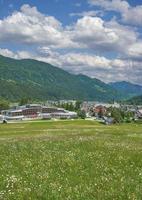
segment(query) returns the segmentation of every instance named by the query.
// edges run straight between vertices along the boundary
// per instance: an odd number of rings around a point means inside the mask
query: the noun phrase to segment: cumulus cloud
[[[98,51],[123,51],[122,45],[126,47],[132,43],[136,41],[137,37],[136,32],[125,26],[120,25],[117,23],[107,23],[99,17],[85,16],[77,20],[77,22],[72,26],[63,27],[61,23],[55,17],[51,16],[46,16],[39,12],[36,7],[31,7],[28,5],[22,5],[20,12],[15,12],[10,16],[0,21],[0,41],[4,42],[8,41],[14,43],[27,44],[27,45],[31,44],[39,46],[41,45],[45,45],[51,48],[90,48],[94,49]],[[91,16],[92,10],[90,14]]]
[[[31,7],[28,5],[23,5],[20,11],[19,12],[15,12],[10,16],[9,16],[3,20],[0,20],[0,33],[1,31],[0,37],[0,41],[7,41],[15,43],[33,44],[37,44],[37,45],[41,44],[45,44],[54,47],[64,47],[73,46],[72,42],[68,36],[64,30],[63,32],[62,24],[56,19],[52,16],[46,16],[40,13],[36,8],[37,7]]]
[[[85,16],[77,21],[77,22],[73,28],[72,32],[71,32],[73,40],[89,48],[100,50],[102,49],[104,52],[105,48],[112,48],[112,45],[116,43],[118,40],[119,39],[117,35],[113,30],[106,27],[105,28],[104,22],[101,18],[97,17],[95,17]]]
[[[12,15],[0,20],[0,42],[12,44],[12,43],[23,46],[29,51],[21,50],[14,52],[7,49],[0,49],[0,54],[17,59],[30,58],[50,63],[76,74],[80,73],[99,78],[104,81],[127,80],[129,79],[137,83],[141,83],[142,67],[142,41],[140,35],[137,30],[127,25],[122,24],[114,19],[107,21],[95,15],[96,11],[85,12],[78,14],[79,17],[73,25],[63,26],[61,22],[54,17],[45,15],[39,12],[36,7],[31,7],[28,5],[23,5],[19,12],[15,11]],[[130,6],[126,1],[116,0],[109,1],[107,0],[98,0],[100,1],[91,0],[90,3],[100,6],[104,6],[105,9],[119,10],[123,14],[132,8]],[[112,59],[104,56],[108,53],[115,55]]]
[[[106,22],[100,18],[98,17],[94,17],[86,16],[77,20],[76,24],[75,24],[70,32],[71,37],[73,41],[78,43],[83,46],[81,47],[92,49],[97,52],[101,53],[111,51],[109,52],[114,52],[122,54],[126,54],[128,48],[136,42],[137,42],[138,38],[139,37],[137,32],[130,27],[128,26],[120,25],[116,20],[112,20],[108,22]]]
[[[109,22],[105,22],[104,20],[99,17],[93,17],[88,15],[94,14],[92,10],[87,16],[87,12],[83,14],[84,16],[80,18],[71,26],[63,27],[61,22],[52,16],[46,16],[38,11],[36,7],[31,7],[28,5],[22,5],[20,12],[15,12],[10,16],[0,21],[0,42],[18,43],[18,44],[42,46],[44,45],[51,48],[58,49],[56,48],[65,49],[74,49],[85,48],[92,49],[96,52],[103,53],[101,52],[112,51],[118,53],[125,54],[130,45],[134,45],[134,43],[138,42],[138,35],[136,31],[127,26],[121,25],[117,22],[113,20]]]
[[[100,6],[101,7],[107,11],[115,11],[120,13],[122,18],[122,21],[129,24],[135,25],[142,26],[142,6],[140,5],[138,5],[134,7],[131,6],[127,1],[123,0],[88,0],[88,2],[92,5],[96,6]]]

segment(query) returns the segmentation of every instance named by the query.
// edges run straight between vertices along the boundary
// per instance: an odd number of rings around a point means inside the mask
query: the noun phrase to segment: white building
[[[14,120],[31,119],[48,119],[55,118],[59,119],[61,118],[68,119],[77,118],[77,113],[75,112],[71,112],[62,108],[50,107],[43,106],[38,104],[29,104],[31,105],[20,106],[13,109],[7,110],[2,111],[1,113],[4,119],[9,120]]]

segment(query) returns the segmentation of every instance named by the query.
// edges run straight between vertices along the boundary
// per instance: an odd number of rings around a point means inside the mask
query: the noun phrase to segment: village
[[[142,119],[142,106],[121,104],[114,102],[113,104],[96,102],[83,102],[82,107],[81,109],[85,111],[87,117],[94,117],[94,119],[99,120],[105,123],[106,124],[113,124],[113,123],[137,121],[137,120]]]
[[[91,120],[96,120],[103,123],[108,125],[111,124],[123,122],[128,122],[135,121],[141,119],[142,119],[142,106],[132,105],[120,104],[116,102],[112,103],[104,103],[92,101],[88,101],[80,102],[73,100],[63,100],[59,101],[49,101],[42,103],[33,103],[24,105],[12,104],[9,109],[0,111],[0,122],[3,123],[7,123],[15,121],[42,120],[58,120],[75,119],[79,118]]]

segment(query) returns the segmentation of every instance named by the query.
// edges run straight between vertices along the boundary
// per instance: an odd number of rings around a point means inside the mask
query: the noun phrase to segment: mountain
[[[28,97],[33,99],[42,100],[53,99],[51,100],[64,99],[73,99],[88,100],[109,101],[120,98],[120,94],[114,89],[109,85],[97,79],[93,79],[88,77],[84,75],[75,75],[67,72],[50,64],[34,60],[28,59],[18,60],[1,56],[0,57],[0,97],[3,97],[7,99],[14,100],[18,100],[23,97]]]
[[[137,96],[130,99],[126,101],[127,104],[140,105],[142,105],[142,95],[138,96]]]
[[[121,81],[123,82],[118,82],[110,83],[110,87],[111,86],[115,89],[122,94],[122,96],[126,97],[128,99],[132,97],[142,95],[142,86],[135,84],[129,83],[131,82]]]

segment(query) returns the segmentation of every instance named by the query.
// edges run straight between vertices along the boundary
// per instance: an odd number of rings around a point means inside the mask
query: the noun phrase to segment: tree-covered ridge
[[[138,105],[142,105],[142,95],[138,96],[132,98],[127,101],[128,104]]]
[[[86,76],[80,75],[73,75],[61,69],[55,67],[49,64],[33,60],[16,60],[8,58],[1,56],[0,59],[0,96],[10,99],[18,99],[24,96],[37,99],[77,99],[87,99],[94,100],[92,99],[101,100],[112,100],[116,95],[116,91],[111,89],[111,87],[100,81],[95,79],[92,79]]]
[[[142,95],[142,86],[140,85],[134,84],[129,82],[123,81],[119,82],[110,83],[111,86],[123,95],[123,96],[128,95],[126,96],[128,100],[130,98],[132,97]]]
[[[25,97],[42,100],[49,99],[73,99],[88,100],[111,101],[114,99],[121,99],[120,93],[113,89],[110,85],[106,84],[99,80],[90,78],[84,75],[74,75],[67,72],[50,64],[34,60],[29,59],[17,60],[1,56],[0,57],[0,96],[12,100],[17,100],[23,97]]]

